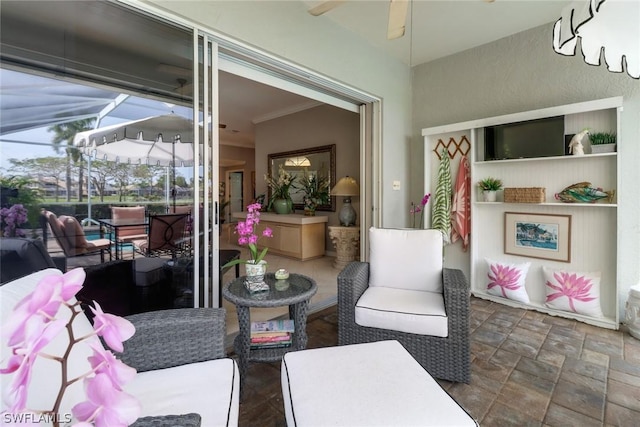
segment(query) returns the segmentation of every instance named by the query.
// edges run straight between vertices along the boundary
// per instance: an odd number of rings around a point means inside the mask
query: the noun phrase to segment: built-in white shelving
[[[439,141],[444,142],[466,138],[470,145],[469,156],[473,189],[471,193],[471,242],[469,252],[463,253],[458,243],[445,249],[446,256],[469,274],[472,293],[478,297],[513,306],[536,310],[550,314],[574,319],[599,326],[615,329],[619,328],[618,299],[618,226],[618,198],[616,193],[612,202],[600,201],[593,203],[562,203],[553,196],[570,185],[580,182],[587,182],[606,191],[619,189],[618,154],[624,152],[624,142],[617,141],[618,152],[608,153],[494,160],[484,160],[484,127],[564,115],[565,135],[576,134],[586,127],[594,131],[614,132],[619,135],[619,110],[622,105],[622,97],[617,97],[538,110],[425,129],[422,133],[425,143],[425,192],[435,192],[438,160],[433,151]],[[506,254],[504,249],[505,231],[505,212],[567,215],[571,215],[570,262],[564,262]],[[541,266],[559,270],[601,273],[601,306],[605,318],[596,318],[550,308],[545,305],[546,292]],[[487,294],[486,289],[488,268],[485,258],[513,263],[531,262],[525,286],[532,303],[525,304]],[[505,203],[500,191],[496,202],[484,202],[475,183],[486,177],[500,178],[506,187],[545,187],[545,201],[541,203]],[[451,160],[452,176],[455,182],[458,157]]]

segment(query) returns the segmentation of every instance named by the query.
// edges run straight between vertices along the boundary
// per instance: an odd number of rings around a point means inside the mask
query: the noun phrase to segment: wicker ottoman
[[[285,414],[288,426],[458,426],[477,426],[476,421],[456,402],[441,387],[404,348],[397,340],[385,341],[308,350],[287,353],[282,360],[281,377]]]

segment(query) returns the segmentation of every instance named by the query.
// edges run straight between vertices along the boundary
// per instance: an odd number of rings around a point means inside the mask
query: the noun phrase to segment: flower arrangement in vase
[[[272,191],[272,193],[268,203],[267,210],[271,210],[273,208],[278,214],[287,213],[291,213],[293,210],[292,205],[293,205],[289,191],[291,186],[295,183],[295,177],[290,173],[284,169],[282,163],[279,167],[277,180],[265,174],[265,180]]]
[[[329,179],[325,176],[320,176],[316,173],[310,173],[305,169],[302,177],[294,188],[301,190],[304,194],[303,198],[304,204],[305,215],[313,216],[319,204],[325,204],[329,202]]]
[[[261,203],[255,203],[247,206],[248,213],[245,221],[238,222],[235,229],[238,236],[238,245],[246,245],[249,251],[250,259],[246,260],[238,259],[230,261],[222,267],[225,268],[239,264],[245,264],[246,278],[245,285],[250,292],[262,291],[268,290],[268,286],[264,281],[264,275],[266,274],[267,264],[264,259],[269,248],[265,247],[260,251],[257,246],[259,237],[256,228],[260,221],[260,215]],[[261,233],[261,237],[273,237],[272,231],[268,226]]]
[[[420,212],[420,221],[417,228],[423,228],[424,218],[424,213],[425,207],[430,200],[431,194],[427,192],[423,197],[419,205],[415,204],[411,202],[410,214],[412,219],[412,228],[416,228],[416,214]]]
[[[479,187],[483,192],[484,202],[496,202],[496,192],[502,188],[503,184],[501,180],[496,178],[489,177],[483,179],[478,182]]]
[[[105,349],[98,338],[102,337],[107,346],[117,352],[123,352],[123,342],[134,335],[135,327],[126,319],[103,312],[96,301],[91,309],[95,315],[92,332],[77,337],[79,325],[73,322],[83,311],[74,296],[82,287],[86,274],[82,268],[76,268],[62,275],[49,275],[42,278],[31,293],[18,302],[8,320],[3,326],[3,339],[7,339],[7,347],[12,351],[5,368],[0,368],[0,374],[13,376],[7,381],[3,381],[3,392],[7,409],[3,414],[3,420],[34,425],[44,422],[51,423],[55,427],[79,420],[78,426],[102,425],[123,426],[129,425],[137,419],[141,411],[140,402],[123,390],[125,384],[132,381],[137,371],[117,359],[111,351]],[[59,364],[61,377],[60,386],[51,409],[27,408],[29,388],[34,371],[42,371],[45,361]],[[61,406],[66,392],[78,381],[83,381],[86,400],[73,405],[70,413],[61,413]],[[91,349],[76,349],[82,354],[89,354],[86,372],[75,377],[70,371],[70,364],[77,345],[84,345]]]

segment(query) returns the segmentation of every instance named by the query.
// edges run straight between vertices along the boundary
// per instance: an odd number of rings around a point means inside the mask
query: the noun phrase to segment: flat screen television
[[[485,146],[484,160],[494,160],[528,158],[556,156],[561,156],[565,154],[564,120],[564,115],[547,118],[486,127],[484,130]]]

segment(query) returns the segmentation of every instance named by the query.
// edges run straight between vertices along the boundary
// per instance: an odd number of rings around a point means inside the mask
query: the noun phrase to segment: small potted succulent
[[[502,188],[502,180],[490,177],[489,177],[479,181],[478,184],[479,188],[482,190],[485,203],[486,202],[496,202],[496,192]]]
[[[589,133],[589,139],[591,146],[592,154],[610,152],[616,152],[616,133],[600,132]]]

